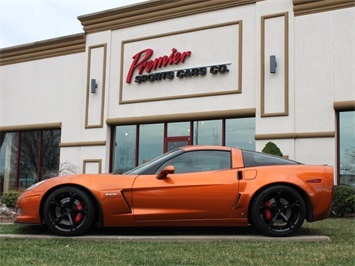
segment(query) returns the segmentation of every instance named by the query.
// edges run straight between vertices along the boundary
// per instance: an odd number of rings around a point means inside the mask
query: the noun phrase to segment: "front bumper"
[[[41,196],[40,194],[34,193],[31,191],[25,191],[25,192],[21,194],[17,200],[16,207],[16,216],[15,223],[37,224],[41,224],[40,208]]]

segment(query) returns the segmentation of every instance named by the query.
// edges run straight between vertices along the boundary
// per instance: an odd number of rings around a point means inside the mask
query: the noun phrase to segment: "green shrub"
[[[332,215],[338,217],[343,217],[345,214],[350,213],[354,213],[355,209],[355,189],[351,187],[342,185],[337,185],[339,186],[334,186],[334,194],[332,210]]]
[[[272,142],[268,142],[265,146],[262,151],[264,153],[266,153],[282,157],[283,155],[283,154],[276,144]]]
[[[0,198],[0,203],[4,204],[8,207],[10,208],[14,208],[16,204],[17,199],[20,194],[20,192],[16,191],[8,191],[10,192],[5,192]]]

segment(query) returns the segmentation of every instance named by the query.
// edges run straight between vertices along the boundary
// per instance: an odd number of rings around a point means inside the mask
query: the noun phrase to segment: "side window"
[[[166,162],[158,169],[157,173],[161,171],[165,167],[172,164],[175,168],[175,172],[176,174],[180,173],[199,172],[216,170],[227,169],[231,169],[231,156],[229,151],[217,151],[211,150],[209,151],[196,151],[186,152],[178,156],[173,158]]]

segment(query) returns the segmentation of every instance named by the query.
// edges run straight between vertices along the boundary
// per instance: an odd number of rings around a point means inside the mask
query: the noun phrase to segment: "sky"
[[[0,49],[3,48],[25,44],[84,32],[81,24],[77,17],[83,15],[94,13],[105,10],[134,4],[148,0],[0,0]]]

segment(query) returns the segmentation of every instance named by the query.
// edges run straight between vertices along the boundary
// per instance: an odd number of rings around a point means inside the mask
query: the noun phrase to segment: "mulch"
[[[6,208],[8,209],[3,213],[4,212],[0,212],[0,224],[3,223],[13,223],[15,221],[16,215],[15,210],[10,208]]]
[[[12,216],[6,215],[0,215],[0,224],[3,223],[13,223],[15,219],[16,215],[10,215]]]

